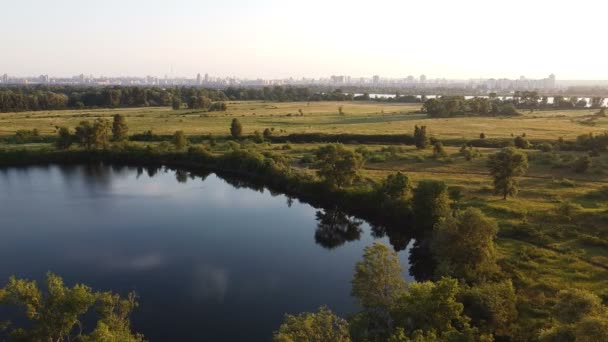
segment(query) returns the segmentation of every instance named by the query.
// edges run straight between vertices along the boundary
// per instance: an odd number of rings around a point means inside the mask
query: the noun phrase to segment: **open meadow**
[[[0,136],[12,135],[15,131],[37,129],[44,135],[54,135],[58,126],[73,128],[82,121],[100,118],[110,119],[116,112],[127,117],[131,134],[141,133],[149,130],[160,135],[172,134],[177,130],[182,130],[188,135],[198,135],[211,134],[219,136],[228,135],[231,120],[236,117],[242,122],[244,135],[273,127],[278,134],[309,133],[342,134],[412,134],[415,125],[426,125],[432,135],[440,139],[475,139],[483,132],[488,138],[505,138],[525,133],[529,139],[556,140],[560,137],[571,140],[584,133],[601,133],[608,127],[608,118],[592,117],[598,110],[556,110],[525,112],[523,116],[513,117],[481,117],[427,118],[425,114],[420,114],[421,104],[399,104],[375,102],[291,102],[285,103],[246,101],[229,103],[226,112],[210,112],[198,110],[173,110],[167,107],[71,110],[10,113],[0,114]],[[341,106],[344,115],[338,114]]]
[[[414,146],[402,144],[386,145],[353,143],[345,146],[360,153],[366,158],[361,181],[356,187],[369,188],[389,175],[399,171],[405,174],[416,184],[422,180],[442,180],[449,186],[451,192],[457,193],[454,205],[459,208],[478,207],[499,223],[498,248],[501,267],[508,272],[526,295],[520,297],[520,313],[531,326],[546,304],[542,293],[548,288],[556,290],[565,285],[588,289],[601,296],[608,296],[608,189],[608,155],[603,153],[593,157],[589,169],[578,173],[572,166],[577,159],[587,155],[587,151],[545,151],[526,149],[530,166],[525,176],[521,177],[519,196],[505,200],[493,193],[493,184],[486,165],[488,156],[497,152],[499,148],[477,148],[478,155],[470,160],[465,158],[459,146],[445,146],[445,156],[435,157],[431,148],[420,150]],[[302,133],[390,135],[395,134],[412,134],[415,126],[425,125],[434,139],[478,139],[482,132],[486,137],[507,139],[524,134],[528,139],[554,142],[561,138],[572,141],[582,134],[602,134],[608,127],[608,118],[594,116],[595,110],[545,111],[527,112],[517,117],[482,117],[428,118],[420,112],[420,105],[365,102],[299,102],[293,103],[230,102],[226,112],[211,112],[182,109],[157,108],[103,109],[28,112],[0,114],[0,136],[9,136],[20,130],[38,130],[41,135],[54,136],[61,125],[73,130],[81,121],[105,118],[109,120],[116,112],[126,117],[130,135],[149,131],[161,135],[170,135],[181,129],[187,135],[205,136],[214,135],[214,141],[203,138],[202,143],[214,154],[223,154],[233,149],[235,143],[229,140],[230,123],[235,117],[242,123],[244,137],[270,128],[275,136]],[[315,174],[313,163],[315,153],[324,143],[284,143],[256,142],[247,138],[240,143],[242,148],[279,154],[285,157],[293,168],[304,173]],[[48,144],[6,145],[0,147],[7,149],[35,149],[52,147]],[[135,144],[158,146],[159,142],[140,142]]]

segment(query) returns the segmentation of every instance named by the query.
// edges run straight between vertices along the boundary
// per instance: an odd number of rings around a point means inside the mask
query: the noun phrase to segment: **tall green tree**
[[[107,120],[99,118],[92,124],[88,121],[83,121],[75,128],[75,137],[79,144],[87,149],[100,148],[105,148],[109,145],[110,131],[110,122]]]
[[[112,132],[113,140],[119,142],[128,139],[128,127],[125,116],[118,114],[113,115]]]
[[[435,272],[436,278],[451,277],[473,283],[480,283],[486,281],[496,275],[499,269],[496,260],[495,240],[498,230],[496,222],[485,215],[478,208],[469,208],[465,211],[460,213],[455,217],[448,216],[435,225],[431,245],[431,250],[437,263]]]
[[[172,139],[172,142],[176,150],[180,151],[185,149],[188,144],[188,141],[183,131],[180,130],[175,132]]]
[[[72,144],[74,140],[74,138],[70,131],[67,127],[60,127],[58,131],[58,136],[55,144],[58,149],[68,149]]]
[[[273,340],[276,342],[299,342],[303,341],[312,342],[350,342],[349,326],[347,321],[337,316],[326,307],[321,307],[318,312],[310,313],[304,313],[297,316],[290,315],[286,315],[283,322],[278,331],[274,332]]]
[[[492,333],[496,336],[512,336],[514,325],[518,317],[517,302],[517,296],[511,280],[505,280],[507,281],[482,283],[475,286],[468,286],[462,289],[459,295],[459,299],[464,305],[466,315],[471,318],[471,323],[485,333]]]
[[[182,105],[182,101],[180,97],[178,96],[173,96],[171,103],[172,108],[173,110],[177,110],[181,109]]]
[[[451,211],[449,194],[447,185],[443,182],[439,181],[430,181],[426,180],[420,182],[414,191],[412,202],[412,208],[414,215],[416,224],[419,229],[430,232],[439,220],[450,215]]]
[[[352,280],[352,288],[351,293],[358,301],[364,311],[361,316],[367,323],[364,329],[369,334],[373,336],[388,336],[391,332],[393,328],[393,319],[391,315],[391,310],[397,299],[402,295],[405,290],[405,282],[401,274],[402,270],[396,253],[384,244],[379,243],[375,243],[364,249],[363,259],[355,265],[355,273]]]
[[[317,173],[323,180],[331,186],[341,187],[352,184],[358,178],[360,169],[363,167],[364,161],[363,157],[360,153],[349,150],[340,144],[331,144],[318,149],[316,153],[318,170]]]
[[[143,336],[131,332],[129,316],[132,311],[137,305],[135,295],[131,294],[128,298],[124,299],[115,294],[95,292],[89,287],[81,284],[70,287],[66,286],[61,278],[53,274],[49,273],[46,280],[47,292],[40,290],[35,281],[22,280],[11,277],[8,284],[0,290],[0,305],[23,310],[28,321],[21,325],[5,324],[5,330],[12,340],[21,341],[78,341],[91,342],[106,341],[143,342]],[[88,321],[92,317],[97,311],[97,322],[95,328],[85,326],[83,319],[86,315]]]
[[[437,336],[439,341],[474,341],[480,337],[477,329],[470,328],[469,319],[464,314],[464,306],[457,298],[460,288],[456,279],[444,278],[436,282],[416,282],[409,284],[407,290],[397,299],[393,308],[393,312],[396,327],[402,328],[407,336],[414,337],[418,335]],[[419,341],[426,341],[425,338]]]
[[[376,190],[382,200],[394,201],[405,200],[411,196],[412,189],[412,185],[407,175],[400,172],[389,175],[379,184]]]
[[[232,137],[236,139],[241,137],[242,135],[242,131],[243,129],[241,124],[238,119],[234,118],[231,123],[230,132],[232,136]]]
[[[504,200],[506,200],[508,196],[515,196],[518,191],[518,183],[516,178],[525,174],[528,168],[528,160],[526,154],[512,147],[508,147],[490,156],[487,164],[494,182],[494,188],[495,194],[502,195]]]
[[[420,126],[420,127],[416,125],[415,128],[414,132],[414,136],[415,146],[419,149],[425,149],[429,146],[430,142],[430,138],[428,136],[427,131],[427,127],[425,126]]]

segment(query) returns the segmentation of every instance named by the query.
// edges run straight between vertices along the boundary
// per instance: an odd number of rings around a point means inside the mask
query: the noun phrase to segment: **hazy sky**
[[[343,74],[368,77],[375,74],[385,77],[401,77],[424,74],[431,78],[520,77],[540,78],[556,72],[558,79],[608,79],[606,35],[608,20],[608,0],[581,0],[574,2],[535,0],[498,1],[494,0],[378,0],[374,1],[312,0],[215,0],[95,0],[1,0],[2,15],[0,19],[0,72],[18,76],[49,74],[59,76],[89,73],[96,75],[172,75],[193,77],[198,72],[219,76],[260,77],[315,77]]]

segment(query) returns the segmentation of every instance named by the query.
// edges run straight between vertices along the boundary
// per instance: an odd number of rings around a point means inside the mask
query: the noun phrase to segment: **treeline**
[[[576,97],[567,98],[563,96],[553,96],[553,103],[549,103],[549,96],[541,96],[536,92],[515,92],[514,96],[507,98],[506,97],[500,98],[493,94],[488,97],[476,97],[467,99],[463,96],[445,96],[426,100],[423,105],[423,109],[430,117],[445,117],[469,115],[492,116],[499,116],[497,115],[510,116],[519,115],[519,110],[572,109],[578,108],[583,109],[589,107],[598,109],[603,107],[605,97],[592,97],[589,103],[587,100]]]
[[[15,86],[0,88],[0,112],[12,112],[46,110],[94,108],[100,107],[107,108],[132,107],[163,106],[172,106],[177,100],[181,104],[186,104],[192,108],[202,108],[204,104],[210,107],[214,101],[224,101],[229,100],[222,91],[210,89],[204,89],[193,87],[177,87],[171,88],[147,87],[125,87],[121,86],[105,87],[50,86]]]

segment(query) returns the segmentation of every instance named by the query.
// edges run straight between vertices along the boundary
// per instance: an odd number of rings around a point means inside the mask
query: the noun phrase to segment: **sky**
[[[465,79],[476,78],[543,78],[554,72],[558,79],[608,79],[606,35],[608,0],[582,0],[562,4],[558,1],[534,0],[512,0],[507,2],[492,0],[377,0],[373,1],[343,0],[162,0],[53,0],[0,0],[2,11],[0,22],[0,74],[7,73],[12,76],[70,76],[82,73],[109,76],[181,76],[193,78],[197,73],[247,78],[322,77],[337,75],[399,78],[424,74],[431,78]]]

